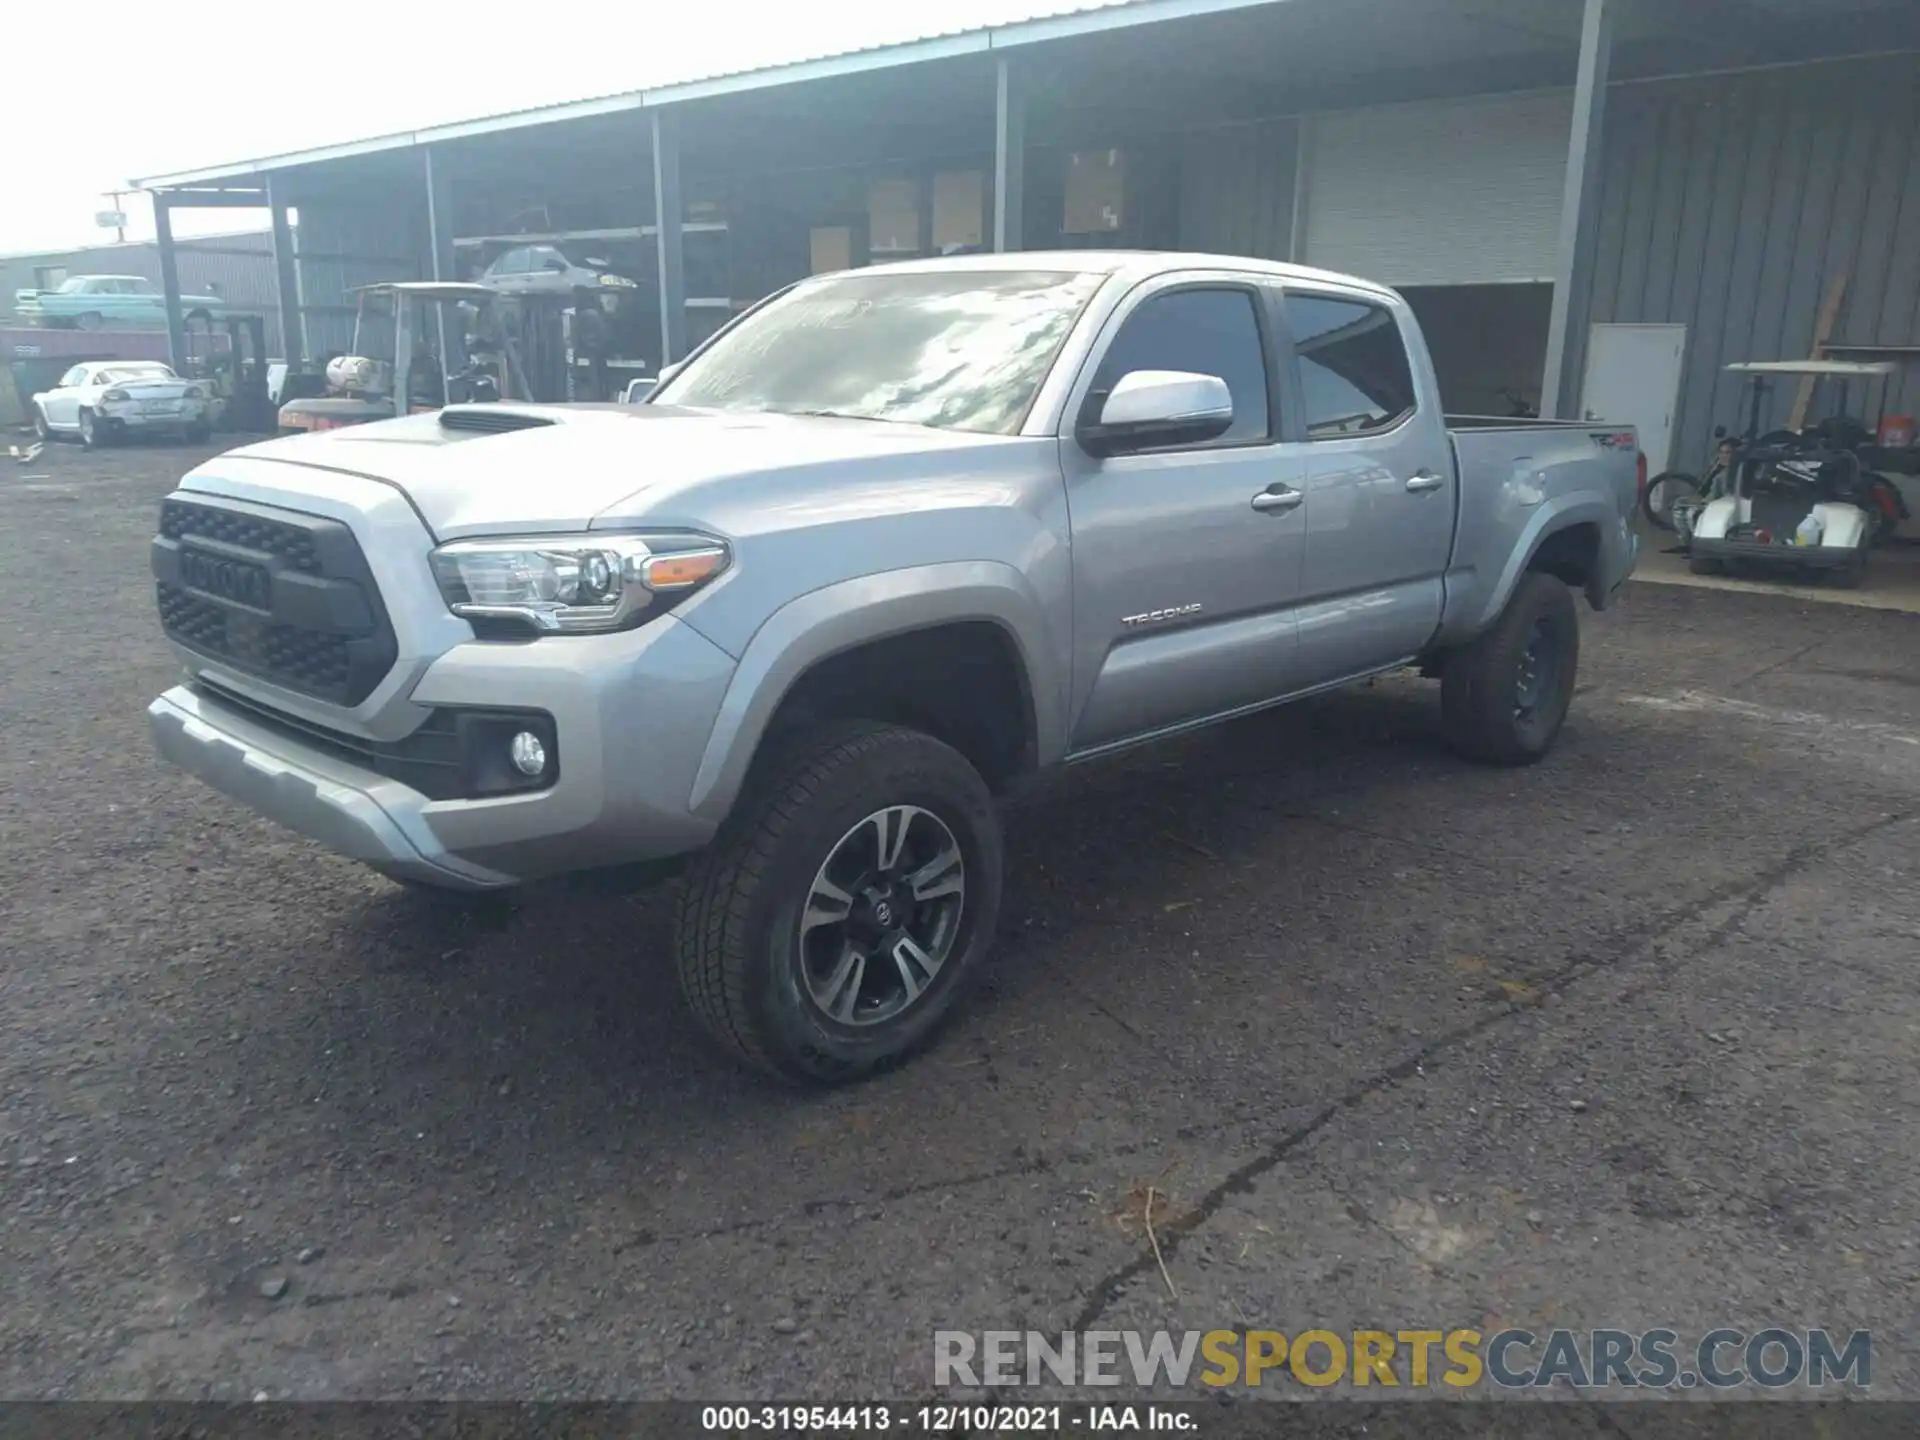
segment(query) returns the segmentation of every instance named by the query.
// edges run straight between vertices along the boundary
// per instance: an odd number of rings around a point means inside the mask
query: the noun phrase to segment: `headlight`
[[[700,535],[606,535],[452,542],[431,552],[433,575],[452,613],[467,619],[515,619],[543,632],[604,632],[626,628],[663,609],[724,571],[731,557],[723,542]]]
[[[204,392],[199,386],[188,386],[183,393],[185,399],[196,400],[204,398]]]

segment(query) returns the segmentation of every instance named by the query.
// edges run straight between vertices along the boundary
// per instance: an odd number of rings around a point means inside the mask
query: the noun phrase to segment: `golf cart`
[[[495,292],[482,285],[450,282],[388,282],[357,288],[352,353],[329,360],[325,368],[326,395],[289,398],[278,410],[278,426],[281,434],[331,429],[438,409],[447,404],[533,397],[515,347],[494,314]],[[460,337],[469,362],[460,371],[449,373],[434,348],[435,337]]]
[[[1692,571],[1711,574],[1739,564],[1822,572],[1849,589],[1863,580],[1872,548],[1899,519],[1887,512],[1887,481],[1866,469],[1861,455],[1872,444],[1871,432],[1840,409],[1834,416],[1804,430],[1760,431],[1762,404],[1776,376],[1815,377],[1847,382],[1889,376],[1897,367],[1885,362],[1806,360],[1735,363],[1726,368],[1750,379],[1747,434],[1728,452],[1729,460],[1708,492],[1672,505],[1673,524],[1685,541]]]

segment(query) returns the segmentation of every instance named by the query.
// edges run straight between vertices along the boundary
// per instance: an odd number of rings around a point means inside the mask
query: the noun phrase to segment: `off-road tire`
[[[1577,679],[1579,624],[1572,592],[1558,578],[1536,571],[1524,575],[1501,615],[1483,635],[1447,656],[1442,671],[1442,726],[1449,744],[1461,755],[1483,763],[1507,766],[1531,764],[1549,752],[1565,720]],[[1548,691],[1530,714],[1516,714],[1515,696],[1522,662],[1537,623],[1545,626],[1557,649]]]
[[[1003,841],[988,785],[962,755],[929,735],[887,724],[845,720],[811,727],[779,743],[757,764],[739,801],[713,843],[692,863],[681,890],[677,919],[677,967],[682,993],[700,1025],[732,1055],[790,1084],[820,1087],[851,1082],[898,1063],[928,1041],[976,979],[993,941],[1002,884]],[[960,847],[966,870],[966,900],[951,953],[915,1004],[891,1020],[863,1027],[839,1025],[812,1002],[801,972],[799,920],[817,871],[851,828],[879,809],[906,803],[928,809],[947,826]]]

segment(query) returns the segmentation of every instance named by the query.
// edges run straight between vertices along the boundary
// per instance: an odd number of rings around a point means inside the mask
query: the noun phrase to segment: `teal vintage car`
[[[86,330],[164,326],[166,322],[165,300],[159,285],[141,276],[90,275],[69,277],[52,291],[22,290],[15,293],[15,312],[50,328],[76,328]],[[182,315],[216,314],[224,304],[217,295],[181,295]]]

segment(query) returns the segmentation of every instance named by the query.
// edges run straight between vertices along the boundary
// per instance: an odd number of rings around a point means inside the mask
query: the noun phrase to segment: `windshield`
[[[838,415],[995,434],[1016,434],[1063,340],[1105,276],[1095,272],[944,271],[845,275],[803,284],[745,319],[697,356],[654,397],[658,403],[732,411]]]

